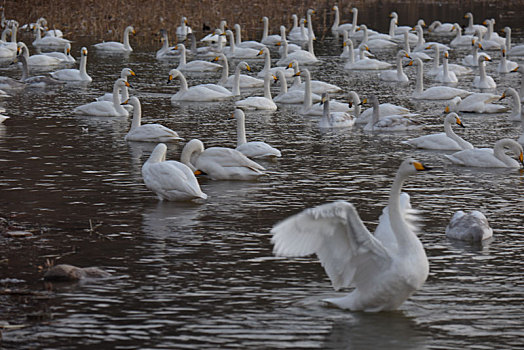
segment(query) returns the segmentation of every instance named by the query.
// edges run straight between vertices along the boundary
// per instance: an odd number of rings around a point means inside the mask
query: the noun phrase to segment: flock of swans
[[[178,90],[171,98],[171,103],[186,102],[195,103],[223,101],[232,105],[232,117],[237,121],[237,147],[205,147],[201,139],[191,139],[184,145],[179,161],[166,160],[167,143],[185,141],[178,133],[160,124],[142,124],[142,112],[139,97],[130,95],[128,78],[136,74],[126,67],[114,84],[112,92],[74,109],[75,114],[111,117],[132,116],[131,127],[124,140],[158,143],[141,169],[145,186],[163,200],[206,200],[207,196],[200,187],[197,176],[206,176],[214,180],[255,180],[265,174],[265,169],[257,160],[282,157],[281,151],[262,141],[246,140],[245,119],[252,110],[275,111],[283,104],[296,105],[299,114],[319,117],[318,127],[326,129],[363,127],[365,131],[378,133],[422,129],[425,125],[417,118],[418,114],[402,106],[379,102],[378,95],[371,95],[361,100],[355,91],[344,91],[336,84],[312,79],[311,73],[322,68],[322,61],[314,53],[313,10],[308,10],[304,20],[293,15],[294,27],[286,33],[286,26],[280,26],[280,35],[269,35],[267,16],[262,19],[264,27],[261,41],[242,41],[240,25],[235,25],[235,33],[227,29],[224,22],[211,34],[200,40],[208,45],[197,47],[195,36],[184,16],[176,32],[179,43],[169,47],[167,31],[162,31],[162,47],[156,53],[156,59],[178,60],[178,65],[167,73],[169,83],[178,80]],[[477,148],[454,132],[453,125],[464,127],[459,113],[510,113],[509,119],[523,121],[521,102],[524,90],[507,89],[496,94],[496,79],[486,74],[486,66],[499,51],[500,55],[498,74],[509,74],[522,68],[508,58],[524,55],[521,45],[511,47],[511,29],[506,26],[504,39],[494,31],[494,20],[486,20],[483,25],[475,24],[471,13],[465,14],[470,23],[464,30],[459,24],[436,21],[429,26],[428,32],[438,38],[446,38],[446,43],[425,41],[422,20],[412,27],[398,27],[398,14],[391,13],[389,34],[380,33],[357,23],[358,9],[352,8],[353,23],[341,23],[339,9],[334,5],[333,35],[343,36],[343,69],[376,72],[379,81],[410,84],[404,68],[416,66],[416,80],[411,99],[437,101],[448,111],[443,121],[444,132],[405,140],[405,144],[424,149],[456,151],[443,156],[452,163],[472,167],[504,167],[517,168],[524,165],[523,155],[524,133],[518,141],[502,137],[492,148]],[[391,188],[388,204],[380,218],[375,234],[366,228],[353,205],[342,200],[305,210],[275,225],[271,231],[275,254],[290,257],[317,254],[334,288],[354,287],[353,291],[345,297],[326,299],[328,303],[350,310],[380,311],[397,309],[409,296],[423,285],[428,275],[429,264],[414,222],[415,216],[407,195],[400,190],[408,177],[430,168],[408,157],[400,165]],[[65,52],[30,55],[27,45],[16,41],[17,22],[9,24],[3,32],[0,54],[8,53],[22,64],[22,80],[0,78],[0,89],[14,89],[27,85],[50,86],[73,81],[92,82],[87,70],[87,47],[81,48],[79,68],[56,69],[48,75],[30,77],[31,66],[57,67],[67,62],[77,62],[70,56],[71,42],[52,31],[45,31],[45,19],[31,25],[36,34],[33,46],[56,48]],[[491,237],[492,230],[481,212],[458,212],[446,230],[449,237],[477,241]],[[105,42],[92,45],[96,52],[128,53],[132,51],[129,36],[136,31],[129,25],[125,30],[122,42]],[[185,76],[195,72],[220,72],[222,76],[218,82],[190,86]],[[374,54],[383,50],[394,50],[398,52],[394,63],[379,60]],[[466,75],[476,74],[469,90],[453,87]],[[459,62],[450,63],[453,50],[470,50],[471,54]],[[250,63],[254,59],[264,63],[263,68],[254,77]],[[424,73],[436,83],[424,89]],[[271,84],[280,85],[279,95],[272,97]],[[510,108],[498,102],[506,98],[513,99]],[[237,62],[233,75],[229,75],[229,63]],[[362,111],[362,105],[370,104],[372,108]],[[16,39],[7,42],[7,34]],[[329,99],[336,94],[341,100]],[[272,59],[272,55],[280,55],[278,60]]]

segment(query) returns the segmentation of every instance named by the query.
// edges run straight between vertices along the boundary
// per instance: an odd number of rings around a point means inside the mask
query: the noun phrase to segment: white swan
[[[121,71],[120,78],[125,79],[123,80],[127,81],[129,76],[136,76],[136,74],[132,69],[128,68],[123,68]],[[120,101],[123,102],[129,99],[129,93],[128,89],[126,85],[123,85],[120,90]],[[113,99],[113,93],[105,93],[105,94],[95,99],[98,101],[112,101]],[[128,109],[130,110],[133,108],[131,107]]]
[[[478,40],[479,42],[482,46],[483,50],[498,50],[505,44],[503,43],[502,43],[497,40],[490,39],[488,38],[489,30],[485,34],[481,33],[478,34]]]
[[[183,149],[181,155],[181,162],[187,165],[193,172],[200,171],[214,180],[255,180],[264,174],[264,167],[248,158],[240,152],[235,149],[223,147],[213,147],[205,149],[203,143],[197,139],[193,139],[186,144]]]
[[[359,49],[354,49],[353,41],[352,40],[348,38],[348,35],[346,31],[345,31],[343,35],[343,49],[341,54],[340,55],[341,58],[343,58],[347,59],[350,63],[354,63],[355,59],[355,55],[359,55],[359,54]],[[359,59],[361,57],[357,56],[358,60]]]
[[[492,61],[490,57],[484,54],[478,56],[479,75],[475,76],[472,85],[473,87],[481,89],[494,89],[497,85],[492,77],[487,75],[486,72],[485,61]]]
[[[199,85],[193,86],[189,88],[185,77],[180,71],[176,69],[172,69],[169,73],[168,83],[177,77],[180,81],[180,90],[175,94],[171,98],[171,103],[188,101],[189,102],[203,102],[222,101],[231,98],[232,96],[231,92],[226,93],[217,91],[207,87]]]
[[[493,167],[508,167],[515,168],[524,165],[523,152],[522,146],[514,140],[505,138],[497,141],[495,144],[493,149],[489,148],[477,148],[459,151],[450,155],[444,155],[453,163],[459,165],[473,167],[482,167],[486,168]],[[512,158],[505,153],[505,146],[518,158],[518,161]]]
[[[380,111],[380,107],[378,99],[376,95],[372,95],[369,99],[373,107],[372,116],[370,121],[364,126],[363,130],[368,131],[397,131],[414,130],[422,128],[424,125],[411,119],[406,115],[395,114],[387,115],[381,115]],[[363,103],[366,103],[368,99],[364,99]]]
[[[458,112],[481,113],[500,113],[505,112],[509,110],[509,108],[503,105],[490,103],[500,100],[500,96],[495,94],[489,93],[473,93],[463,99],[457,96],[449,101],[446,107],[446,112],[453,111]]]
[[[264,142],[260,141],[253,141],[247,142],[246,136],[245,125],[245,116],[244,112],[240,109],[235,109],[233,116],[236,120],[237,126],[237,145],[236,150],[240,152],[249,158],[272,158],[281,157],[281,152],[277,149]]]
[[[483,23],[487,25],[488,30],[487,31],[484,35],[484,39],[487,40],[492,41],[496,43],[500,46],[500,48],[504,46],[506,41],[506,39],[499,36],[500,35],[496,32],[494,30],[495,19],[491,18],[493,19],[486,19]]]
[[[436,35],[442,35],[446,36],[448,35],[452,35],[452,31],[454,26],[454,24],[450,23],[443,23],[437,20],[434,20],[428,27],[428,32],[433,34]]]
[[[280,35],[269,35],[269,21],[268,17],[264,16],[261,20],[263,23],[263,32],[261,40],[261,43],[265,45],[275,45],[276,43],[281,41],[282,39]]]
[[[329,100],[329,93],[323,93],[322,96],[321,104],[323,104],[323,114],[319,122],[319,127],[332,129],[333,128],[343,128],[352,127],[355,123],[355,117],[347,112],[334,112],[330,111]]]
[[[510,87],[508,87],[508,89],[507,87],[501,96],[500,96],[499,100],[501,100],[507,97],[511,97],[512,99],[511,109],[512,113],[508,117],[509,120],[516,121],[521,121],[524,116],[522,112],[521,100],[519,95],[516,90]]]
[[[456,113],[452,112],[452,113],[447,114],[444,120],[444,133],[430,134],[407,140],[403,143],[409,144],[418,148],[440,150],[455,150],[474,149],[473,145],[463,139],[454,132],[451,125],[454,124],[464,127],[459,117]]]
[[[374,50],[387,49],[393,49],[397,47],[397,43],[390,40],[389,35],[383,37],[376,35],[370,38],[369,35],[367,25],[362,24],[355,30],[357,31],[362,30],[364,34],[360,45],[367,45],[370,49]]]
[[[91,82],[92,78],[88,74],[86,70],[87,64],[87,56],[88,52],[86,47],[84,47],[80,50],[81,56],[79,67],[79,69],[64,69],[60,70],[50,73],[53,78],[64,81],[78,81]]]
[[[124,31],[123,38],[123,43],[112,41],[104,42],[93,45],[97,50],[111,52],[129,52],[134,51],[130,45],[129,40],[129,34],[135,34],[136,32],[132,26],[127,26]]]
[[[486,217],[480,211],[474,210],[470,212],[466,212],[459,210],[454,214],[446,228],[445,232],[447,237],[454,239],[473,242],[479,242],[483,240],[491,238],[493,234],[493,231],[489,224]]]
[[[308,69],[297,71],[296,75],[304,76],[304,98],[302,106],[300,109],[299,113],[303,115],[311,115],[322,116],[323,114],[324,107],[322,104],[318,103],[313,104],[311,80],[310,73]],[[336,112],[346,112],[350,110],[350,107],[348,103],[344,103],[332,100],[330,102],[330,110]],[[354,105],[360,103],[360,101],[354,101]]]
[[[280,25],[280,35],[282,39],[281,41],[276,44],[279,48],[278,51],[281,56],[281,58],[284,53],[285,47],[280,43],[285,42],[287,43],[287,52],[288,54],[298,50],[302,50],[302,47],[296,44],[291,43],[287,41],[286,31],[286,27],[282,25],[281,27]]]
[[[444,44],[437,42],[426,42],[423,36],[423,30],[421,25],[417,24],[414,28],[417,34],[418,38],[417,44],[416,45],[413,50],[415,52],[420,51],[424,51],[428,45],[435,45],[439,46],[439,49],[443,51],[446,50],[450,50],[452,49],[448,46]]]
[[[294,76],[294,71],[292,68],[282,67],[271,67],[271,59],[270,50],[266,47],[265,47],[259,51],[258,56],[263,55],[264,60],[264,64],[263,69],[256,75],[259,77],[263,78],[268,74],[272,75],[276,75],[276,71],[281,70],[285,71],[286,78],[290,78]]]
[[[321,94],[325,92],[330,93],[336,93],[342,91],[342,90],[339,86],[322,81],[316,80],[311,80],[310,78],[311,92],[313,94]],[[289,90],[305,90],[306,85],[305,82],[301,82],[300,73],[300,66],[298,61],[294,60],[287,66],[293,68],[295,75],[294,73],[293,83]]]
[[[508,73],[513,71],[517,69],[518,65],[516,62],[508,60],[506,56],[506,49],[504,46],[501,50],[501,59],[497,67],[497,72],[502,73]]]
[[[0,123],[2,123],[6,120],[10,118],[10,117],[0,114]]]
[[[194,60],[187,63],[186,54],[186,48],[184,44],[178,44],[172,49],[180,51],[179,58],[179,63],[176,69],[182,72],[214,72],[219,71],[222,67],[221,65],[212,62],[201,60]]]
[[[248,47],[237,47],[235,43],[234,33],[230,30],[226,30],[226,34],[229,40],[229,47],[224,49],[223,51],[228,58],[241,59],[252,59],[257,58],[258,54],[260,50]]]
[[[512,46],[511,39],[511,29],[510,27],[506,27],[503,29],[503,33],[504,31],[506,35],[506,41],[505,45],[508,52],[507,51],[508,56],[524,56],[524,44],[516,45],[517,46]]]
[[[462,64],[466,65],[467,66],[477,67],[478,65],[478,52],[479,48],[482,48],[481,44],[476,41],[477,40],[472,40],[471,43],[471,52],[470,54],[465,56],[462,60]]]
[[[281,58],[277,62],[277,66],[288,66],[295,59],[299,64],[303,64],[305,65],[318,63],[319,61],[314,52],[313,39],[312,31],[313,30],[309,29],[310,34],[307,41],[308,46],[308,50],[298,50],[288,53],[287,40],[280,42],[284,47],[283,53]]]
[[[396,70],[387,70],[379,72],[379,78],[384,81],[403,82],[408,82],[409,80],[406,74],[404,73],[402,59],[406,57],[407,58],[412,59],[405,50],[399,50],[396,56],[396,63],[397,67]]]
[[[472,13],[471,12],[467,12],[463,17],[468,19],[468,25],[465,29],[465,34],[472,34],[481,33],[483,34],[487,32],[488,28],[482,25],[476,24],[474,24],[474,18]]]
[[[442,70],[435,75],[435,80],[442,83],[446,83],[450,84],[458,83],[458,78],[457,78],[455,73],[449,69],[448,64],[449,55],[448,51],[445,51],[444,54]]]
[[[57,58],[62,62],[65,63],[75,63],[76,59],[70,54],[71,48],[71,44],[67,43],[64,48],[64,52],[49,52],[41,53],[44,55]]]
[[[166,161],[166,156],[167,146],[161,142],[155,148],[148,159],[142,167],[142,176],[146,187],[155,193],[160,200],[183,201],[197,199],[206,199],[207,195],[203,193],[193,172],[187,165],[177,161]]]
[[[297,28],[293,27],[292,29],[287,36],[288,41],[296,42],[301,44],[307,41],[308,39],[308,35],[306,27],[305,28],[306,21],[303,17],[299,22],[299,27]]]
[[[332,34],[335,35],[343,34],[344,32],[351,31],[353,26],[355,25],[356,27],[356,23],[355,24],[351,23],[340,23],[340,16],[339,9],[337,5],[335,5],[331,8],[335,12],[334,21],[331,28]],[[356,16],[354,16],[354,17],[355,23],[356,21]],[[352,12],[352,10],[349,11]]]
[[[189,34],[192,33],[192,29],[188,24],[187,18],[184,16],[181,17],[181,22],[180,26],[177,27],[176,32],[177,39],[179,42],[182,41],[186,40]]]
[[[457,23],[456,22],[453,26],[452,31],[456,31],[456,35],[454,39],[451,40],[450,45],[452,47],[468,47],[472,44],[472,40],[478,40],[478,37],[474,35],[467,35],[469,34],[462,35],[462,27]]]
[[[428,45],[427,49],[434,49],[434,61],[433,65],[427,72],[427,74],[435,76],[443,73],[443,66],[440,65],[440,50],[438,46],[434,45]],[[459,64],[449,63],[448,59],[448,70],[453,73],[457,76],[464,75],[472,73],[472,69],[468,67],[465,67]]]
[[[26,45],[22,42],[17,42],[17,55],[24,55],[29,67],[33,66],[44,67],[55,66],[63,63],[57,58],[44,55],[43,54],[29,55],[29,51]]]
[[[326,299],[325,301],[343,309],[372,312],[395,310],[410,296],[424,284],[429,272],[429,263],[423,246],[417,236],[416,229],[408,215],[410,211],[409,196],[401,193],[401,188],[406,179],[417,172],[430,169],[419,162],[408,158],[401,163],[391,189],[387,207],[381,216],[375,234],[371,234],[362,221],[353,205],[345,201],[336,201],[305,210],[275,225],[271,230],[274,255],[294,257],[309,255],[315,253],[323,266],[335,290],[346,287],[353,287],[354,291],[343,297]]]
[[[346,62],[343,69],[350,70],[375,70],[386,69],[391,68],[391,64],[387,62],[381,61],[377,59],[371,58],[373,54],[369,53],[369,49],[366,45],[360,46],[360,59],[352,63]]]
[[[243,61],[239,62],[236,67],[233,75],[229,75],[229,67],[227,58],[224,54],[220,54],[215,57],[214,61],[217,61],[221,63],[223,68],[222,73],[221,79],[219,80],[218,84],[228,88],[231,88],[235,86],[235,81],[238,75],[239,83],[239,88],[248,88],[263,87],[264,83],[263,79],[259,79],[255,77],[240,73],[242,69],[244,69],[250,72],[252,71],[251,67],[247,62]],[[239,93],[235,95],[235,90],[233,93],[236,97]]]
[[[457,96],[464,97],[472,93],[471,92],[461,89],[445,86],[434,86],[424,90],[423,81],[423,64],[420,59],[416,58],[410,62],[411,65],[415,63],[417,71],[416,82],[416,86],[415,90],[412,95],[412,98],[416,99],[439,100],[446,100],[451,99]]]
[[[288,91],[287,87],[287,83],[285,75],[282,71],[277,71],[276,79],[280,81],[280,91],[277,96],[275,96],[273,100],[277,103],[290,104],[299,104],[303,103],[305,96],[305,90],[297,89],[290,90]],[[310,92],[312,100],[316,102],[321,100],[321,97],[318,95]]]
[[[19,60],[22,64],[22,76],[20,80],[22,82],[28,86],[35,87],[42,87],[55,86],[65,84],[65,82],[55,79],[51,76],[45,75],[30,76],[26,58],[23,54],[14,59]],[[4,111],[0,111],[0,113]]]
[[[128,112],[121,104],[119,90],[124,86],[130,87],[129,83],[123,79],[119,77],[114,84],[113,89],[113,101],[96,101],[76,107],[72,113],[92,116],[109,117],[116,117],[129,116]]]
[[[405,50],[412,59],[417,58],[421,59],[423,61],[430,61],[432,58],[426,53],[422,51],[418,51],[414,52],[411,51],[409,39],[408,34],[410,33],[405,32],[404,35],[404,48]],[[426,50],[430,48],[429,44],[426,48]]]
[[[389,39],[397,43],[401,43],[406,41],[410,44],[416,45],[418,38],[415,34],[413,34],[408,31],[398,34],[396,33],[397,25],[398,24],[396,19],[391,17],[390,21],[389,32]]]
[[[235,106],[242,109],[247,110],[268,110],[273,111],[277,110],[277,106],[273,100],[271,94],[270,87],[270,83],[274,78],[274,76],[268,73],[264,79],[264,96],[250,96],[245,99],[240,100],[235,102]]]
[[[262,49],[262,48],[266,46],[260,42],[251,40],[247,41],[242,41],[241,31],[241,27],[239,23],[234,25],[235,33],[235,43],[236,47],[249,48],[255,49],[258,51],[257,52]]]
[[[412,117],[417,116],[420,114],[411,113],[409,109],[405,107],[388,103],[381,103],[379,106],[379,119],[385,117],[389,115],[401,115],[407,117]],[[364,99],[361,103],[358,98],[358,102],[354,101],[354,103],[358,105],[358,110],[356,106],[354,107],[357,115],[356,124],[367,124],[372,120],[374,108],[371,107],[360,113],[360,106],[368,103],[367,99]]]
[[[36,37],[32,44],[34,46],[38,48],[57,48],[62,49],[66,47],[66,45],[71,43],[71,41],[60,37],[50,36],[46,36],[42,37],[42,33],[41,32],[42,28],[40,25],[36,25],[33,30],[36,32]]]
[[[141,125],[142,114],[140,100],[134,96],[128,100],[124,101],[124,105],[130,103],[133,107],[133,117],[130,129],[125,137],[125,141],[155,142],[175,142],[183,139],[176,132],[160,124],[147,124]]]

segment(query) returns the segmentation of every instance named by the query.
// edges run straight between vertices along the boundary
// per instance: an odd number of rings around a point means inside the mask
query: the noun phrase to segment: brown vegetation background
[[[270,33],[277,33],[280,25],[291,26],[291,16],[294,12],[300,17],[304,17],[308,8],[314,8],[317,12],[313,21],[317,35],[321,36],[328,32],[333,20],[332,5],[337,4],[341,11],[342,22],[350,22],[352,17],[348,10],[353,7],[359,8],[359,23],[369,23],[372,27],[384,31],[389,23],[388,15],[393,9],[401,14],[400,25],[413,24],[420,18],[424,18],[428,24],[435,19],[444,19],[465,24],[463,16],[466,11],[473,11],[476,22],[488,18],[496,18],[498,23],[505,22],[505,18],[520,17],[524,8],[524,0],[503,1],[487,0],[400,0],[394,1],[366,0],[352,1],[316,0],[153,0],[3,0],[6,19],[16,19],[21,25],[34,22],[40,17],[46,17],[50,28],[55,27],[64,31],[67,38],[75,40],[81,37],[88,37],[95,41],[110,40],[120,40],[124,29],[128,25],[134,25],[138,35],[133,39],[143,43],[151,40],[151,35],[157,33],[161,28],[168,30],[171,40],[175,40],[175,31],[183,15],[187,17],[198,38],[204,35],[202,28],[204,23],[212,28],[216,28],[221,20],[225,19],[231,27],[236,23],[242,25],[243,39],[260,39],[262,29],[261,16],[270,17]],[[522,19],[513,26],[522,27]]]

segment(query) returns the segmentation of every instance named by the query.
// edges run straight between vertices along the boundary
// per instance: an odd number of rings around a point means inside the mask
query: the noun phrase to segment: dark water
[[[322,63],[312,70],[314,78],[338,84],[346,91],[356,90],[362,98],[376,92],[381,102],[395,102],[416,111],[427,125],[426,130],[401,133],[366,133],[359,127],[337,131],[319,131],[316,118],[301,116],[290,106],[271,113],[248,112],[246,122],[249,140],[264,140],[281,150],[284,156],[276,162],[262,162],[269,174],[258,182],[201,181],[202,190],[210,196],[203,204],[161,202],[143,185],[140,168],[155,145],[123,142],[131,121],[126,118],[98,118],[73,116],[72,109],[109,90],[123,67],[131,67],[139,76],[129,79],[142,103],[144,122],[158,122],[177,131],[184,139],[199,138],[208,146],[235,146],[236,134],[232,103],[172,106],[169,98],[179,87],[166,85],[167,73],[177,63],[156,61],[153,49],[139,49],[127,57],[105,57],[90,50],[87,69],[95,81],[87,86],[69,86],[53,89],[24,89],[1,101],[11,119],[0,125],[0,210],[8,219],[41,228],[29,239],[0,238],[0,289],[26,289],[41,293],[37,296],[0,294],[0,321],[25,327],[3,330],[2,346],[11,349],[41,348],[52,349],[216,348],[375,349],[494,349],[522,347],[524,277],[522,272],[524,183],[522,172],[515,170],[465,169],[451,165],[441,153],[412,149],[400,142],[407,138],[442,131],[442,103],[411,101],[414,83],[402,86],[380,82],[376,72],[343,72],[340,43],[330,37],[315,44]],[[400,161],[410,155],[433,167],[433,171],[410,179],[404,187],[423,220],[422,240],[430,262],[430,275],[424,286],[395,312],[375,314],[353,313],[324,307],[319,300],[336,294],[321,266],[314,258],[286,259],[273,257],[269,231],[275,223],[305,208],[341,198],[352,202],[371,231],[375,226]],[[447,240],[443,232],[455,210],[482,210],[494,229],[494,239],[479,247]],[[509,122],[505,115],[463,115],[463,137],[478,147],[490,147],[501,137],[517,138],[522,132],[520,123]],[[69,284],[43,284],[38,266],[55,257],[55,263],[100,267],[112,273],[112,279]],[[496,93],[520,84],[520,74],[496,74],[499,53],[493,52],[494,61],[486,68],[498,83]],[[218,80],[218,75],[189,76],[189,84]],[[169,146],[168,159],[178,159],[183,143]],[[1,66],[2,75],[19,76],[16,66]],[[474,74],[460,78],[459,87],[470,88]],[[380,52],[376,55],[392,63],[394,52]],[[452,53],[453,61],[468,53],[458,49]],[[251,61],[254,72],[263,67],[261,62]],[[407,74],[414,79],[414,70],[407,67]],[[72,49],[77,53],[81,42]]]

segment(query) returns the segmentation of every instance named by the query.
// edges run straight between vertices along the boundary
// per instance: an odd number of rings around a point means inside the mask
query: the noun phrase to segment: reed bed
[[[353,16],[349,13],[351,7],[373,9],[373,11],[359,11],[359,23],[382,24],[379,30],[387,30],[389,12],[395,10],[403,14],[403,24],[415,23],[421,16],[421,8],[426,8],[424,20],[429,21],[441,18],[444,12],[451,13],[460,20],[464,13],[475,8],[488,11],[496,3],[497,9],[493,16],[500,20],[500,15],[517,9],[522,9],[523,0],[517,0],[506,4],[492,0],[468,0],[464,1],[450,0],[401,0],[391,1],[369,0],[346,1],[322,0],[254,0],[250,1],[240,0],[108,0],[104,1],[94,0],[33,0],[29,1],[13,0],[4,0],[5,15],[7,19],[15,19],[21,24],[34,22],[40,17],[45,17],[51,29],[55,27],[63,30],[67,38],[76,40],[80,37],[87,37],[95,41],[120,40],[125,27],[132,24],[138,33],[133,40],[141,44],[150,43],[160,29],[166,29],[174,41],[176,28],[180,24],[182,16],[186,16],[198,39],[210,32],[203,30],[204,25],[215,29],[221,20],[226,20],[231,28],[236,22],[242,26],[243,39],[259,40],[262,32],[261,16],[270,18],[270,33],[279,33],[280,25],[292,26],[291,15],[295,13],[300,17],[305,16],[307,9],[312,8],[317,11],[313,21],[317,35],[321,37],[328,33],[333,20],[332,5],[337,4],[340,9],[343,22],[349,22]],[[428,6],[435,10],[427,11]]]

